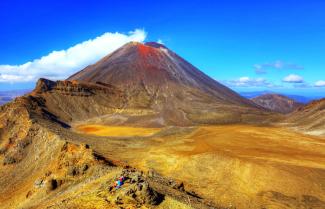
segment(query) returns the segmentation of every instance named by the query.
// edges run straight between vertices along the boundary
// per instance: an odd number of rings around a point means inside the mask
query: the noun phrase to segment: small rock
[[[34,186],[37,188],[40,188],[44,186],[44,180],[42,179],[38,179],[34,182]]]
[[[89,166],[86,164],[84,164],[81,168],[82,172],[84,172],[88,170]]]
[[[148,177],[152,178],[153,177],[155,176],[155,171],[153,169],[149,169],[148,172]]]
[[[190,195],[197,198],[201,199],[201,197],[193,191],[188,191],[186,192],[189,196]]]
[[[110,186],[108,190],[111,192],[112,191],[114,187],[112,186]]]
[[[47,188],[49,192],[50,191],[54,190],[58,187],[58,183],[56,179],[50,179],[47,184]]]
[[[111,194],[116,194],[115,203],[118,204],[126,204],[130,203],[135,204],[139,208],[144,205],[156,205],[160,203],[164,198],[164,196],[163,195],[158,193],[152,189],[146,179],[141,172],[137,171],[133,169],[124,169],[121,175],[125,177],[125,179],[124,183],[126,183],[121,190],[115,190],[112,188]]]
[[[73,166],[70,166],[68,169],[67,174],[70,176],[74,176],[78,174],[79,172],[77,168]]]
[[[53,173],[51,171],[47,171],[45,174],[46,177],[47,175],[47,177],[51,175]]]
[[[0,148],[0,155],[2,154],[6,154],[4,153],[8,150],[5,148]]]
[[[175,186],[176,188],[177,189],[181,191],[185,191],[184,184],[183,182],[178,182],[178,184],[177,182]]]
[[[29,198],[31,196],[33,192],[31,191],[30,191],[26,194],[26,198]]]
[[[135,175],[131,177],[131,183],[134,183],[139,182],[140,176],[139,175]]]
[[[117,204],[123,204],[122,199],[120,196],[117,196],[115,200],[115,204],[119,205]]]
[[[137,183],[137,191],[141,191],[143,186],[141,186],[143,185],[139,183],[138,185]]]
[[[7,155],[6,155],[3,160],[3,164],[6,165],[13,164],[17,162],[17,161],[13,156]]]
[[[50,191],[51,191],[56,189],[64,183],[64,181],[60,179],[50,179],[47,183],[47,190]]]

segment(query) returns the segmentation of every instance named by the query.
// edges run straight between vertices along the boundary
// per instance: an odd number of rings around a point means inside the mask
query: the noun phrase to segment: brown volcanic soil
[[[272,111],[281,113],[285,114],[290,113],[294,111],[303,106],[303,104],[299,103],[292,99],[282,95],[274,94],[265,94],[251,99],[252,101],[261,106]]]
[[[298,130],[303,131],[309,134],[316,135],[325,135],[325,99],[321,99],[323,100],[318,100],[314,101],[303,107],[299,108],[299,109],[288,116],[286,122],[291,126]]]
[[[66,125],[49,113],[39,104],[39,100],[32,96],[27,96],[17,99],[13,102],[1,107],[0,124],[0,187],[0,208],[8,209],[15,208],[161,208],[207,208],[212,206],[217,208],[214,204],[187,192],[180,184],[172,179],[166,179],[153,172],[146,174],[133,168],[123,169],[126,164],[116,163],[102,156],[86,144],[74,139],[80,136],[69,131]],[[114,181],[123,174],[127,179],[121,190],[111,189]],[[187,205],[190,200],[191,206]]]
[[[296,133],[284,128],[247,126],[243,125],[228,125],[224,126],[206,126],[181,129],[177,128],[167,129],[150,138],[120,138],[104,137],[94,138],[90,136],[82,138],[82,142],[90,144],[106,156],[127,162],[144,170],[152,168],[164,175],[183,181],[186,189],[195,191],[198,195],[206,198],[224,207],[232,206],[238,208],[323,208],[325,204],[325,138],[314,137]]]

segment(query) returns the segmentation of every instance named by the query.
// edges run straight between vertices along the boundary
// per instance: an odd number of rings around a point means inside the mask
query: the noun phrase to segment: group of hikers
[[[125,176],[122,176],[118,178],[119,179],[114,182],[114,187],[115,189],[119,189],[124,183],[125,178],[123,177]]]

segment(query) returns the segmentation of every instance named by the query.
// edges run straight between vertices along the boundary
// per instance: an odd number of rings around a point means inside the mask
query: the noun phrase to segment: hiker
[[[116,182],[115,180],[114,186],[117,190],[118,189],[123,185],[124,181],[124,176],[121,176]]]
[[[114,181],[114,183],[113,187],[116,188],[118,184],[118,181]]]
[[[122,176],[118,179],[123,183],[124,181],[124,176]]]

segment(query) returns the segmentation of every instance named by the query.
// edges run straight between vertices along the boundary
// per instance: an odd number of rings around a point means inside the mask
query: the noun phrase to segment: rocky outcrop
[[[74,81],[56,81],[56,82],[46,79],[42,78],[40,79],[39,79],[33,92],[34,96],[36,94],[40,94],[48,92],[53,93],[57,93],[65,95],[74,96],[85,96],[85,97],[100,93],[109,94],[119,93],[123,93],[119,91],[116,88],[111,85],[99,82],[93,84],[89,83],[85,83]]]
[[[30,118],[30,113],[28,110],[28,103],[24,98],[19,98],[14,102],[1,107],[0,124],[0,155],[4,155],[3,162],[4,165],[17,163],[23,158],[25,154],[24,150],[31,142],[32,138],[34,134],[34,130],[32,127],[32,122]]]
[[[125,96],[120,90],[108,84],[100,83],[86,83],[74,81],[58,81],[54,82],[46,79],[40,79],[34,91],[29,95],[29,99],[35,101],[42,110],[44,116],[63,125],[68,127],[71,122],[76,121],[83,120],[104,115],[113,113],[117,110],[123,108],[125,101]]]
[[[116,179],[120,176],[123,176],[125,180],[121,188],[115,188],[114,186],[108,187],[111,195],[110,197],[111,201],[118,205],[123,205],[123,207],[127,207],[128,204],[135,205],[137,207],[141,207],[141,205],[157,205],[161,203],[164,199],[164,195],[157,192],[151,188],[143,173],[134,169],[124,169],[120,175]]]
[[[71,139],[59,133],[68,131],[59,124],[44,117],[42,109],[47,107],[36,97],[32,95],[18,99],[14,102],[2,107],[2,114],[0,115],[1,135],[0,173],[1,177],[0,182],[1,187],[0,194],[0,208],[10,209],[15,208],[82,208],[94,199],[93,205],[102,202],[97,208],[110,208],[127,207],[134,208],[145,207],[150,208],[161,203],[167,195],[173,197],[171,190],[176,192],[181,191],[179,186],[166,185],[170,190],[156,191],[160,186],[155,183],[155,187],[150,186],[154,175],[149,177],[139,170],[132,168],[123,169],[93,150],[88,144],[70,142]],[[120,190],[111,187],[117,176],[125,176],[125,183]],[[193,198],[182,190],[183,195]],[[203,208],[207,207],[200,203]],[[173,200],[178,202],[183,200]],[[45,91],[54,91],[49,89]]]

